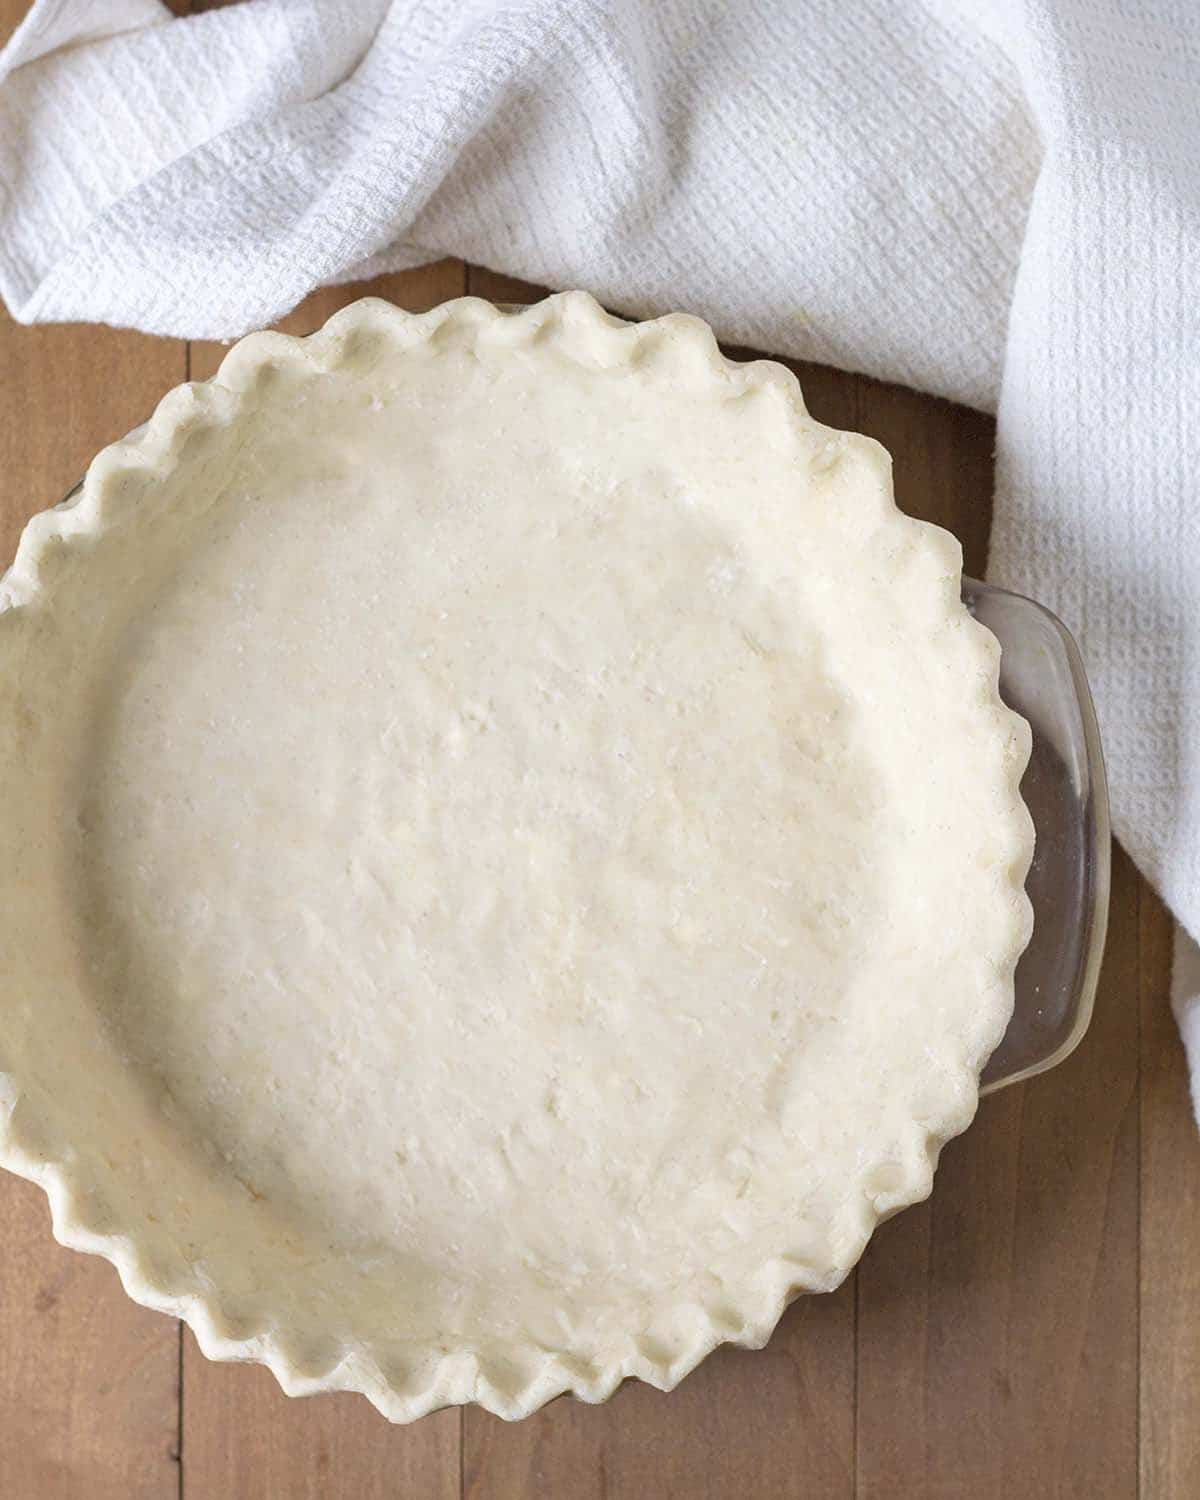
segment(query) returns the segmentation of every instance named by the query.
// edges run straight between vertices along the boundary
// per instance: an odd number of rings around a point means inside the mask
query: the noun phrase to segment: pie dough
[[[418,316],[366,299],[305,340],[257,333],[232,348],[215,380],[173,390],[142,434],[102,451],[73,502],[31,520],[0,590],[0,1161],[48,1190],[58,1239],[114,1261],[132,1298],[188,1319],[207,1355],[267,1362],[288,1391],[359,1389],[393,1421],[466,1400],[517,1418],[564,1390],[600,1401],[630,1374],[670,1388],[721,1340],[761,1345],[792,1294],[836,1287],[880,1218],[928,1194],[938,1149],[972,1118],[980,1070],[1004,1030],[1031,915],[1023,891],[1033,832],[1018,790],[1030,736],[997,696],[998,645],[960,604],[960,547],[947,533],[897,511],[883,448],[812,420],[793,377],[777,364],[727,362],[703,323],[679,315],[628,326],[575,292],[513,315],[467,298]]]

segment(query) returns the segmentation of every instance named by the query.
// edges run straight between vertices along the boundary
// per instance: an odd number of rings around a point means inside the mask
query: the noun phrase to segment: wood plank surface
[[[804,1495],[805,1500],[849,1500],[854,1494],[854,1279],[832,1296],[801,1300],[789,1310],[767,1348],[759,1353],[728,1348],[717,1351],[673,1392],[666,1395],[638,1382],[626,1382],[609,1404],[597,1408],[562,1399],[518,1424],[507,1425],[477,1409],[466,1410],[464,1426],[464,1500],[519,1500],[531,1496],[567,1497],[571,1500],[720,1500],[724,1497]]]
[[[128,1302],[110,1265],[65,1251],[52,1241],[45,1196],[31,1185],[0,1171],[0,1497],[4,1500],[157,1500],[177,1494],[178,1338],[173,1322]],[[10,562],[20,528],[31,514],[59,501],[82,473],[94,452],[142,421],[162,392],[185,376],[185,345],[112,330],[78,327],[22,329],[0,314],[0,572]]]
[[[358,1397],[287,1401],[262,1369],[208,1364],[172,1321],[130,1305],[106,1264],[60,1250],[49,1237],[44,1200],[32,1187],[0,1173],[0,1498],[8,1500],[105,1500],[109,1497],[304,1497],[607,1500],[776,1495],[946,1500],[1076,1496],[1107,1500],[1195,1500],[1200,1486],[1200,1141],[1189,1111],[1181,1053],[1167,1006],[1171,923],[1125,859],[1117,856],[1109,948],[1094,1027],[1077,1055],[1054,1073],[985,1100],[973,1129],[946,1151],[932,1201],[883,1226],[858,1272],[835,1296],[797,1303],[763,1353],[721,1350],[669,1397],[634,1383],[600,1409],[564,1401],[510,1427],[472,1408],[393,1429]],[[171,383],[210,375],[221,353],[102,329],[21,329],[0,322],[0,559],[8,561],[22,520],[63,493],[97,447],[139,422]],[[893,452],[901,502],[961,536],[969,571],[983,571],[989,517],[991,424],[977,414],[841,372],[805,367],[800,375],[816,416],[878,436]],[[469,289],[504,300],[537,294],[523,284],[447,262],[369,288],[416,308]],[[319,292],[284,324],[303,332],[364,288]]]
[[[1200,1494],[1200,1137],[1191,1113],[1186,1065],[1169,1005],[1166,984],[1174,927],[1160,900],[1146,887],[1141,898],[1140,958],[1141,1044],[1140,1395],[1141,1494],[1154,1500],[1195,1500]],[[1189,977],[1200,992],[1200,965],[1193,952]]]
[[[1044,1496],[1133,1497],[1136,1484],[1137,1332],[1137,1140],[1136,1136],[1138,883],[1123,855],[1116,862],[1111,939],[1094,1025],[1079,1052],[1054,1072],[985,1099],[971,1131],[946,1148],[931,1201],[882,1227],[860,1267],[859,1490],[863,1498]]]
[[[858,1482],[862,1497],[1043,1495],[1132,1496],[1136,1493],[1138,1206],[1137,1103],[1138,1045],[1137,989],[1140,882],[1127,859],[1116,858],[1109,945],[1093,1026],[1080,1052],[1054,1072],[986,1099],[970,1132],[946,1148],[932,1201],[883,1226],[859,1268],[858,1387]],[[984,419],[892,387],[863,386],[856,425],[883,441],[895,457],[897,493],[906,510],[949,527],[963,540],[966,569],[977,574],[983,569],[990,504],[990,431]]]

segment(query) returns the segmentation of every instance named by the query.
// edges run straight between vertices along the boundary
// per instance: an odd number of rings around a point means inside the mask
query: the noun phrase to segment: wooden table
[[[443,1411],[408,1428],[391,1428],[358,1396],[287,1400],[262,1368],[207,1363],[180,1324],[128,1302],[108,1264],[56,1246],[41,1192],[0,1172],[0,1498],[15,1500],[225,1500],[236,1497],[450,1500],[648,1500],[796,1496],[811,1500],[992,1500],[1074,1495],[1084,1500],[1195,1500],[1200,1492],[1200,1139],[1189,1115],[1184,1068],[1167,1003],[1171,929],[1163,907],[1117,851],[1108,950],[1095,1021],[1080,1051],[1057,1071],[984,1100],[974,1127],[946,1150],[931,1200],[882,1227],[856,1274],[836,1294],[795,1304],[764,1352],[720,1350],[670,1396],[630,1383],[604,1408],[563,1401],[512,1427],[476,1409]],[[25,517],[64,494],[95,450],[142,421],[166,387],[213,372],[221,350],[94,327],[22,328],[0,324],[0,558],[7,564]],[[985,417],[924,396],[816,366],[799,373],[816,416],[876,436],[891,449],[904,508],[952,528],[964,541],[968,572],[983,575],[989,519],[992,425]],[[448,261],[371,287],[414,310],[469,290],[502,300],[531,290],[488,273]],[[319,292],[282,325],[307,331],[364,287]]]

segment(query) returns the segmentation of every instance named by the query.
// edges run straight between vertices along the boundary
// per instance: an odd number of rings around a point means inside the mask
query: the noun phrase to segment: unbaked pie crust
[[[939,1146],[971,1120],[981,1067],[1004,1030],[1031,917],[1023,891],[1033,832],[1018,791],[1029,731],[998,699],[996,642],[961,606],[958,543],[895,509],[885,451],[810,419],[793,376],[775,364],[727,362],[704,324],[680,315],[628,326],[576,292],[512,315],[467,298],[415,317],[374,299],[356,303],[307,340],[257,333],[232,348],[215,380],[170,392],[143,433],[99,454],[74,502],[32,519],[0,589],[0,1161],[46,1188],[60,1241],[110,1258],[133,1299],[187,1319],[208,1356],[264,1361],[289,1392],[357,1389],[398,1422],[459,1401],[518,1418],[562,1391],[601,1401],[628,1375],[670,1388],[719,1342],[764,1343],[792,1294],[836,1287],[882,1217],[928,1194]]]

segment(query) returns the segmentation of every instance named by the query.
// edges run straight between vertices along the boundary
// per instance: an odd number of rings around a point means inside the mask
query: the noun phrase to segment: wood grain
[[[1140,1450],[1142,1495],[1149,1500],[1193,1500],[1200,1495],[1200,1140],[1191,1111],[1185,1062],[1169,1007],[1166,983],[1174,926],[1158,898],[1144,888],[1141,903],[1139,980],[1142,1024],[1141,1111]]]
[[[563,1399],[511,1427],[476,1409],[466,1410],[464,1426],[464,1500],[523,1500],[527,1496],[568,1497],[572,1500],[722,1500],[733,1495],[772,1496],[803,1494],[806,1500],[848,1500],[853,1494],[853,1282],[831,1296],[796,1303],[764,1352],[721,1349],[666,1396],[638,1382],[627,1382],[607,1406],[591,1407]]]
[[[913,1496],[1132,1497],[1136,1494],[1137,1305],[1137,1019],[1138,883],[1126,858],[1117,858],[1110,946],[1093,1028],[1080,1051],[1054,1072],[986,1099],[971,1130],[945,1150],[931,1202],[883,1227],[859,1269],[859,1480],[863,1500]]]
[[[1117,859],[1109,952],[1093,1027],[1082,1052],[1052,1074],[985,1100],[972,1130],[946,1150],[932,1202],[883,1227],[859,1270],[858,1488],[862,1496],[1135,1495],[1136,1489],[1137,1291],[1137,1019],[1136,1006],[1139,882],[1127,860]],[[906,509],[952,529],[963,541],[967,571],[983,570],[988,520],[990,432],[985,419],[892,387],[861,386],[857,426],[882,440],[894,455],[898,496]]]
[[[1200,1487],[1200,1142],[1189,1112],[1182,1058],[1166,1003],[1171,923],[1124,857],[1117,857],[1109,949],[1094,1028],[1076,1057],[1052,1074],[986,1100],[972,1130],[947,1150],[931,1200],[882,1228],[857,1274],[835,1296],[798,1303],[764,1352],[720,1351],[670,1396],[630,1384],[605,1408],[563,1401],[513,1427],[472,1409],[392,1429],[359,1397],[287,1401],[263,1369],[208,1364],[173,1322],[130,1305],[107,1265],[55,1247],[40,1193],[0,1173],[0,1498],[10,1500],[105,1500],[110,1497],[387,1497],[598,1500],[776,1494],[880,1500],[1085,1496],[1099,1500],[1193,1500]],[[23,518],[62,495],[95,449],[141,420],[171,383],[211,375],[223,351],[99,329],[22,329],[0,322],[0,381],[11,418],[0,425],[0,555],[10,556]],[[983,571],[989,515],[991,424],[978,414],[852,375],[805,365],[799,371],[815,415],[877,436],[894,454],[898,493],[907,509],[951,527],[963,540],[968,570]],[[527,300],[541,289],[446,262],[371,285],[326,290],[309,299],[283,326],[303,332],[367,289],[419,308],[468,289],[501,300]]]
[[[155,1500],[177,1494],[178,1350],[176,1324],[125,1299],[115,1272],[105,1262],[64,1251],[51,1238],[45,1198],[38,1189],[0,1172],[0,1496],[7,1500]],[[0,383],[6,417],[0,424],[0,571],[11,558],[21,526],[30,515],[63,498],[97,449],[139,423],[163,391],[184,377],[186,353],[183,344],[115,331],[75,327],[29,330],[0,315]]]
[[[466,271],[466,289],[471,295],[481,297],[499,304],[537,302],[549,293],[546,287],[501,274],[476,266],[467,266]]]
[[[183,1497],[187,1500],[260,1500],[324,1500],[343,1495],[349,1500],[397,1500],[410,1496],[425,1500],[456,1500],[460,1492],[460,1414],[456,1409],[440,1412],[407,1427],[388,1424],[361,1396],[342,1394],[293,1399],[285,1397],[271,1373],[260,1366],[213,1364],[203,1358],[189,1330],[184,1335],[182,1410]]]

